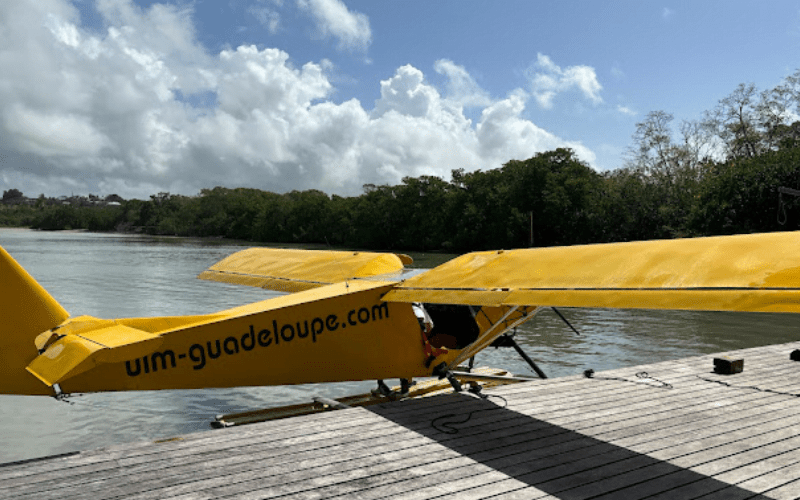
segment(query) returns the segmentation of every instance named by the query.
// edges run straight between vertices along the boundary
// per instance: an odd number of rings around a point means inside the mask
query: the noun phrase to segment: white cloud
[[[103,148],[109,145],[109,139],[94,127],[89,117],[68,113],[48,113],[27,108],[19,104],[9,106],[5,111],[3,127],[9,132],[7,139],[17,151],[48,157],[63,155],[74,156],[95,155],[101,152]]]
[[[289,55],[281,50],[268,48],[260,51],[254,46],[241,46],[234,51],[225,50],[220,53],[220,64],[215,68],[219,107],[221,111],[232,114],[241,118],[258,110],[270,116],[280,115],[290,110],[308,107],[312,100],[326,98],[332,87],[323,74],[321,66],[309,62],[300,70],[290,68],[288,61]]]
[[[322,38],[332,37],[338,40],[340,49],[357,50],[365,51],[371,43],[372,35],[368,17],[358,12],[351,12],[341,0],[296,0],[299,7],[311,14],[316,23],[319,34]]]
[[[272,8],[264,6],[250,5],[246,11],[253,16],[263,26],[267,29],[269,33],[274,35],[280,31],[280,13]]]
[[[511,94],[507,99],[500,101],[484,109],[477,127],[477,135],[482,156],[526,159],[532,155],[531,151],[537,152],[550,150],[560,147],[568,147],[573,149],[582,160],[593,163],[595,159],[594,153],[580,143],[565,141],[537,126],[532,122],[521,117],[527,96],[524,92],[520,91]]]
[[[557,94],[573,90],[577,90],[593,103],[598,105],[602,100],[599,94],[602,88],[598,80],[594,68],[587,66],[571,66],[563,69],[555,64],[547,55],[537,54],[537,61],[528,72],[533,94],[540,106],[547,109],[552,108],[554,99]]]
[[[618,105],[617,107],[617,111],[622,114],[629,116],[633,116],[637,115],[637,112],[630,108],[626,106]]]
[[[487,92],[481,88],[464,67],[456,64],[452,61],[445,59],[437,60],[434,66],[435,71],[440,74],[446,75],[449,79],[447,87],[447,98],[465,107],[481,107],[490,104],[491,100]]]
[[[296,68],[284,50],[246,46],[207,55],[195,37],[190,11],[156,5],[144,11],[125,1],[98,3],[108,29],[105,34],[90,34],[80,28],[78,14],[66,0],[0,1],[0,112],[0,178],[6,189],[16,187],[27,194],[110,193],[143,198],[161,191],[190,195],[213,186],[244,186],[283,192],[294,189],[315,189],[343,195],[357,195],[364,183],[397,184],[403,176],[438,175],[448,179],[452,168],[487,169],[557,147],[573,147],[584,161],[594,162],[594,153],[579,143],[562,140],[522,117],[529,95],[520,90],[503,99],[493,102],[463,67],[446,60],[438,61],[434,69],[450,78],[444,94],[428,83],[422,70],[406,64],[380,83],[381,96],[370,110],[354,99],[336,103],[329,99],[336,91],[328,76],[330,61],[310,62]],[[481,117],[475,125],[463,113],[464,106],[477,106]]]
[[[662,10],[661,16],[664,21],[669,21],[674,15],[674,10],[670,9],[671,8],[664,7]]]
[[[431,112],[435,111],[435,107],[439,105],[440,97],[438,91],[432,87],[423,83],[424,77],[422,72],[410,65],[405,65],[397,70],[396,74],[388,80],[381,81],[381,98],[376,103],[373,115],[379,117],[392,110],[401,114],[418,117],[426,117]]]

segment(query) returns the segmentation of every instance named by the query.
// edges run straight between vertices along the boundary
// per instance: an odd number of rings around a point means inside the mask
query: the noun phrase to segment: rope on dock
[[[602,380],[614,380],[636,383],[640,382],[620,377],[609,377],[605,376],[597,377],[593,374],[595,373],[593,369],[587,369],[582,374],[587,378]],[[666,389],[673,389],[672,385],[649,375],[646,371],[635,373],[636,378],[650,380],[659,384],[659,387]]]
[[[503,396],[492,394],[477,394],[477,396],[484,400],[488,400],[490,397],[502,400],[503,404],[502,406],[497,405],[491,408],[484,408],[470,411],[463,420],[437,423],[440,420],[451,418],[458,415],[454,413],[444,415],[434,418],[431,422],[431,427],[440,432],[447,434],[457,434],[460,430],[453,426],[463,424],[470,420],[474,414],[484,411],[490,411],[507,408],[508,402]]]
[[[730,384],[730,383],[718,380],[710,379],[697,375],[696,377],[701,380],[708,382],[712,382],[732,388],[737,389],[748,389],[763,392],[794,397],[800,397],[800,394],[796,393],[791,393],[773,390],[774,389],[763,388],[755,386],[746,386]]]

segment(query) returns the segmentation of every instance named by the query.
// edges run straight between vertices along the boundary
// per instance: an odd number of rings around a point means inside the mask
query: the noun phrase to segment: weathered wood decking
[[[568,499],[599,498],[633,499],[693,499],[800,498],[800,368],[800,363],[788,359],[791,351],[800,347],[798,343],[742,350],[727,354],[745,359],[744,373],[727,376],[712,374],[712,355],[597,373],[593,379],[576,376],[503,387],[489,391],[491,398],[483,401],[467,395],[448,395],[186,435],[169,441],[138,443],[0,467],[0,498],[31,499],[196,499],[327,498]],[[644,370],[652,378],[636,378]]]

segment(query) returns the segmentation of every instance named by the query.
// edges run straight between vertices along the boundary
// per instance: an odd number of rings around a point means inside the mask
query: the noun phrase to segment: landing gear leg
[[[433,371],[432,374],[440,379],[446,378],[453,388],[455,392],[461,392],[463,389],[459,381],[455,377],[447,368],[446,363],[442,363],[436,366]]]
[[[392,391],[385,383],[381,378],[377,382],[377,389],[372,389],[372,394],[376,396],[381,395],[388,397],[392,396]]]
[[[408,394],[410,389],[410,386],[414,384],[413,380],[411,379],[407,379],[401,378],[400,381],[401,386],[400,395],[404,396]]]
[[[390,389],[382,379],[377,380],[377,388],[371,391],[374,396],[384,396],[393,400],[406,396],[409,392],[411,386],[415,384],[412,379],[408,379],[400,378],[400,392],[397,392]]]

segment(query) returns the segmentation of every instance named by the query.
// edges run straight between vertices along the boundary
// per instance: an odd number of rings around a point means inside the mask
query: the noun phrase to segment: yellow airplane
[[[206,315],[117,319],[71,316],[2,248],[0,254],[0,394],[53,395],[106,391],[209,388],[443,376],[546,306],[778,312],[800,313],[800,233],[796,232],[776,233],[467,253],[431,270],[406,278],[403,266],[411,262],[407,256],[383,253],[252,248],[235,253],[200,274],[200,278],[294,293]]]

